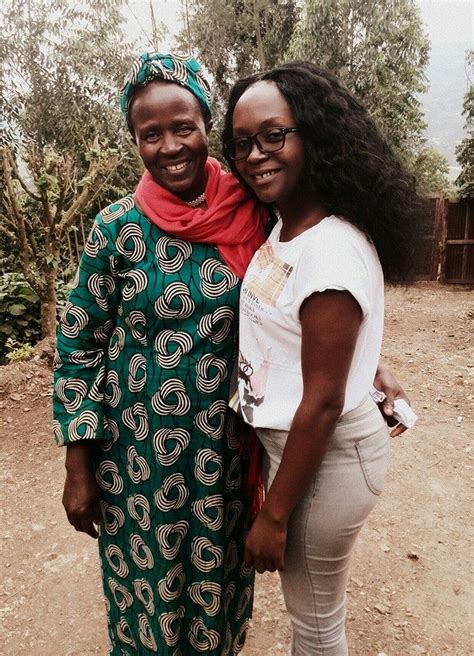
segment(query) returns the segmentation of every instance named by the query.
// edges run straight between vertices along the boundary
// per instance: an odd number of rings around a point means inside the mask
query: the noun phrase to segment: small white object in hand
[[[415,424],[418,418],[412,409],[406,401],[402,399],[397,399],[394,401],[393,414],[394,419],[408,428],[412,428]],[[373,387],[370,394],[375,403],[381,403],[387,396],[381,391]]]

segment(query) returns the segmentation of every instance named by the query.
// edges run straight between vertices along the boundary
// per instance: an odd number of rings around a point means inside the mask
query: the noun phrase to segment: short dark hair
[[[254,74],[236,82],[230,93],[222,137],[223,144],[233,137],[233,113],[238,100],[249,87],[260,81],[270,81],[275,83],[289,105],[303,142],[305,159],[305,183],[318,198],[328,214],[339,215],[355,225],[370,237],[376,247],[387,282],[405,282],[413,277],[425,204],[416,193],[414,177],[407,172],[361,102],[330,72],[312,63],[299,61],[286,63],[265,72]],[[234,162],[223,150],[232,172],[239,176]]]

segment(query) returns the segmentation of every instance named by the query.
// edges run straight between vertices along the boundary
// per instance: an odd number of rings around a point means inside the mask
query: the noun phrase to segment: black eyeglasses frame
[[[246,135],[238,139],[246,139],[248,144],[248,152],[244,155],[237,157],[235,155],[235,145],[236,139],[229,139],[224,145],[225,150],[229,157],[234,161],[240,161],[246,159],[251,152],[253,143],[255,144],[261,153],[266,154],[277,152],[284,148],[287,134],[298,132],[300,128],[294,127],[287,128],[283,127],[276,127],[272,128],[267,128],[251,135]],[[282,143],[276,149],[270,150],[265,150],[258,139],[258,136],[272,130],[279,130],[282,135]]]

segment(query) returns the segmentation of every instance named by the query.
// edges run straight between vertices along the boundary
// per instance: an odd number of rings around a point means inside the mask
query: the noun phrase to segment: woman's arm
[[[303,383],[303,397],[293,420],[280,465],[261,511],[253,525],[246,542],[245,561],[254,565],[258,572],[268,570],[283,569],[287,521],[296,504],[304,494],[325,453],[327,443],[344,406],[346,383],[362,318],[362,310],[350,292],[332,291],[312,294],[303,304],[300,311],[302,334],[301,350]]]
[[[393,415],[394,403],[395,399],[404,399],[410,406],[410,402],[405,392],[397,380],[393,375],[387,366],[379,362],[373,385],[378,390],[382,391],[386,396],[383,402],[379,404],[379,408],[385,418],[391,426],[395,425],[390,434],[392,437],[396,437],[406,431],[407,427],[402,424],[398,423],[394,420],[390,421]]]
[[[71,291],[64,311],[59,322],[56,342],[57,354],[55,363],[54,410],[54,432],[58,445],[66,445],[66,476],[63,495],[63,504],[69,521],[78,531],[82,531],[95,538],[98,534],[95,526],[100,520],[100,490],[95,478],[92,465],[92,451],[97,440],[111,439],[104,429],[104,393],[107,373],[105,365],[106,349],[115,326],[120,295],[115,274],[111,269],[111,259],[115,257],[113,240],[99,215],[91,231],[81,260],[75,285]]]

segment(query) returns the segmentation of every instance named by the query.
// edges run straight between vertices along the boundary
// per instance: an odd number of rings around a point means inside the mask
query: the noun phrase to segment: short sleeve
[[[371,308],[372,284],[370,272],[374,259],[378,260],[375,250],[367,238],[353,226],[336,219],[333,221],[329,220],[329,225],[309,235],[302,256],[299,261],[295,277],[295,293],[298,309],[307,297],[316,292],[322,292],[330,289],[334,290],[347,291],[352,295],[361,307],[365,320]]]

